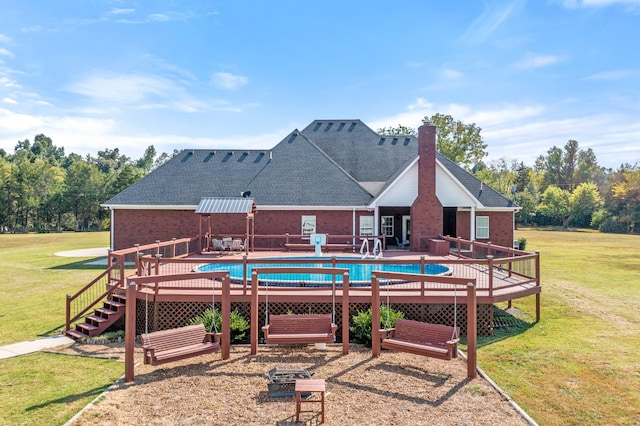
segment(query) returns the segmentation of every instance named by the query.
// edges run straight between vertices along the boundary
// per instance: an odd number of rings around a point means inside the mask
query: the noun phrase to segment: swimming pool
[[[350,286],[369,286],[371,279],[371,272],[378,271],[421,274],[421,267],[419,263],[397,264],[384,264],[348,263],[350,258],[337,258],[336,268],[348,269]],[[323,287],[332,285],[332,274],[318,274],[302,273],[296,274],[286,273],[260,274],[260,285],[290,287],[288,286]],[[247,276],[250,281],[253,268],[281,268],[285,267],[316,268],[332,268],[331,257],[294,257],[286,259],[300,259],[309,260],[309,263],[295,264],[278,263],[276,257],[267,263],[254,263],[247,266]],[[229,271],[232,282],[243,282],[243,265],[239,263],[217,263],[198,266],[197,270],[202,272],[219,271]],[[448,267],[437,264],[427,264],[424,268],[424,273],[430,275],[447,275],[450,271]],[[336,277],[336,286],[341,287],[341,277]]]

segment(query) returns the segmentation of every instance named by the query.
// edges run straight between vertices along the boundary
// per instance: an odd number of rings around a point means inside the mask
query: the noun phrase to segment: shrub
[[[610,218],[603,221],[599,227],[599,231],[605,233],[627,233],[627,228],[625,224]]]
[[[372,345],[371,335],[372,331],[372,309],[370,308],[366,311],[358,311],[358,313],[352,317],[353,323],[350,327],[354,342],[363,344],[369,347]],[[385,305],[381,305],[380,310],[380,316],[381,324],[378,325],[378,328],[394,328],[397,318],[404,318],[404,313],[400,311],[397,311]]]
[[[522,237],[518,239],[518,246],[519,250],[523,250],[523,252],[526,248],[527,242],[526,238]]]
[[[236,309],[231,312],[230,331],[230,338],[231,342],[241,342],[246,340],[246,333],[250,326],[250,325],[246,318]],[[209,308],[189,322],[190,325],[200,324],[204,324],[206,330],[221,330],[222,317],[220,311]],[[216,328],[212,328],[212,319],[214,322]]]

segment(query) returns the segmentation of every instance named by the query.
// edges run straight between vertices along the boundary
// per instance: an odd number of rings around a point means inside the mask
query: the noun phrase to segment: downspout
[[[110,207],[110,247],[112,251],[115,250],[114,245],[114,209]]]
[[[374,236],[379,236],[379,210],[377,204],[374,210]]]
[[[352,244],[354,247],[356,243],[356,239],[355,235],[357,235],[356,232],[356,210],[354,206],[353,210],[352,225],[352,233],[353,237],[352,240]]]

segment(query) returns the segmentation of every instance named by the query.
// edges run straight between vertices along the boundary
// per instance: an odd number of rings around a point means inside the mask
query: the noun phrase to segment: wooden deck
[[[423,253],[410,253],[403,249],[396,252],[387,251],[382,261],[401,261],[405,263],[419,263],[421,258],[450,267],[453,271],[452,276],[473,279],[477,282],[477,304],[490,304],[517,299],[541,293],[541,286],[533,279],[514,274],[510,274],[501,267],[494,267],[491,275],[485,265],[472,263],[468,264],[453,256],[427,256]],[[213,298],[221,297],[221,284],[210,280],[195,279],[163,282],[155,288],[144,288],[138,291],[137,298],[142,299],[150,297],[157,302],[210,302]],[[454,291],[450,286],[440,286],[436,283],[428,285],[422,290],[420,282],[388,285],[381,288],[381,297],[393,303],[420,303],[445,304],[466,302],[466,290],[459,288]],[[258,286],[258,298],[261,303],[267,299],[271,302],[322,303],[331,303],[334,298],[341,300],[343,292],[341,288],[336,288],[334,296],[331,286],[327,288],[294,286],[288,287]],[[215,262],[228,263],[232,261],[241,261],[244,254],[226,254],[220,255],[202,254],[182,259],[178,262],[167,260],[161,260],[158,265],[158,275],[181,274],[193,271],[195,266]],[[251,277],[248,276],[245,283],[232,283],[231,302],[250,302],[251,292]],[[371,286],[350,287],[349,298],[352,303],[371,303]],[[276,261],[282,264],[282,258],[292,254],[284,252],[254,253],[247,256],[247,261],[265,263],[271,258],[280,258]],[[344,252],[326,253],[326,254],[326,256],[345,256]],[[360,256],[354,256],[354,261],[361,261]]]

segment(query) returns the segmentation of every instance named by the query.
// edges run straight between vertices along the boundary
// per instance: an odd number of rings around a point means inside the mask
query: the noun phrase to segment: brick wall
[[[419,148],[418,179],[418,194],[411,207],[411,249],[415,251],[421,251],[426,249],[425,243],[430,238],[438,237],[442,232],[443,226],[443,207],[436,195],[436,127],[430,124],[425,124],[418,129]]]
[[[490,237],[487,239],[477,239],[477,241],[488,242],[507,247],[511,247],[514,239],[513,224],[513,212],[476,212],[476,216],[489,216],[489,231]],[[459,211],[457,214],[457,221],[456,225],[457,235],[451,237],[459,237],[466,239],[470,239],[470,218],[471,216],[469,211]]]
[[[191,211],[181,210],[132,210],[116,209],[114,213],[114,229],[115,233],[114,246],[115,250],[131,247],[135,244],[145,244],[152,243],[158,240],[165,241],[174,238],[193,237],[199,234],[200,228],[200,216]],[[258,211],[255,215],[255,234],[301,234],[301,215],[316,215],[316,232],[337,235],[353,235],[353,211],[349,210],[339,211],[325,211],[300,210],[296,211]],[[246,219],[244,214],[212,214],[210,221],[207,215],[202,218],[202,233],[211,232],[212,235],[240,235],[246,233]],[[356,212],[356,233],[359,232],[359,219],[360,215],[371,216],[373,212]],[[256,247],[260,246],[260,241],[256,241]]]

